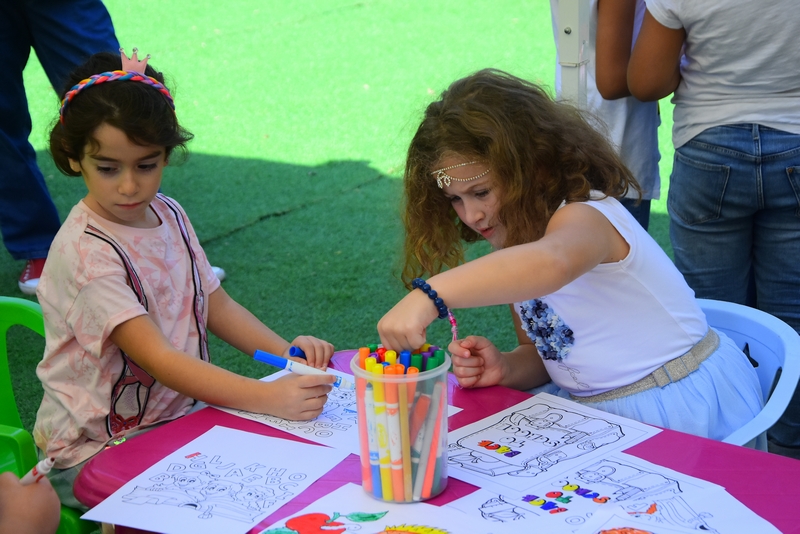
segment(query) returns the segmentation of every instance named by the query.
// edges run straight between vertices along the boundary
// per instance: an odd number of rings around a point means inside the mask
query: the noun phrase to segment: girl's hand
[[[5,533],[30,534],[55,533],[59,525],[61,507],[59,498],[52,486],[50,480],[46,477],[32,484],[22,485],[16,475],[10,472],[3,472],[0,476],[0,532]]]
[[[507,374],[508,368],[506,359],[492,342],[485,337],[470,336],[449,343],[448,350],[452,356],[453,372],[461,386],[466,388],[485,387],[499,384]]]
[[[288,356],[289,349],[288,347],[282,356],[308,365],[320,369],[326,369],[331,358],[334,352],[334,346],[329,342],[310,336],[297,336],[290,344],[302,349],[306,355],[306,359]]]
[[[262,382],[264,386],[270,388],[270,393],[262,412],[289,420],[309,420],[318,416],[322,411],[327,400],[327,395],[332,389],[331,384],[337,379],[333,374],[321,375],[299,375],[291,373],[272,382]]]
[[[416,350],[426,342],[426,327],[438,317],[438,312],[432,301],[423,291],[414,290],[401,300],[379,320],[377,327],[381,342],[385,348],[399,352],[403,350]]]

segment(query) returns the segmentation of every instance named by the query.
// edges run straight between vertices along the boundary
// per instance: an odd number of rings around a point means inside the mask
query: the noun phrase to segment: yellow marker
[[[397,361],[397,355],[396,351],[392,350],[387,350],[384,354],[384,361],[390,363],[388,364],[393,365],[398,362]]]
[[[398,384],[398,390],[400,413],[401,434],[402,456],[402,464],[404,488],[404,502],[412,502],[412,479],[411,460],[410,433],[409,429],[408,390],[407,384],[403,383]],[[398,502],[401,499],[397,498]]]
[[[390,501],[394,500],[393,495],[391,469],[391,460],[389,448],[388,421],[385,402],[384,385],[380,379],[373,381],[374,395],[374,400],[376,420],[376,429],[378,440],[380,473],[381,475],[381,484],[383,500]],[[383,375],[384,371],[384,366],[380,364],[373,365],[372,372],[376,375]]]

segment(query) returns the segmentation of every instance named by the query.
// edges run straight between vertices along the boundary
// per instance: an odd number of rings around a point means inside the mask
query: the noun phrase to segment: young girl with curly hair
[[[710,328],[692,292],[666,254],[616,199],[638,186],[609,143],[588,124],[582,112],[565,102],[556,102],[535,84],[496,70],[484,70],[454,82],[427,110],[409,148],[405,173],[405,251],[403,281],[414,289],[381,319],[377,327],[384,345],[398,350],[422,346],[427,326],[438,317],[448,317],[448,310],[511,303],[519,346],[503,353],[486,337],[471,335],[450,343],[454,372],[463,388],[502,385],[522,390],[546,391],[616,414],[659,426],[720,440],[754,417],[763,405],[758,378],[747,358],[727,336]],[[463,243],[486,239],[495,251],[465,264]]]

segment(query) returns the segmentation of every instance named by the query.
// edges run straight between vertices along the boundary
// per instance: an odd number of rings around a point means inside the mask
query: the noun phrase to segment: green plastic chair
[[[7,353],[7,332],[10,327],[16,325],[24,326],[44,337],[44,326],[41,308],[39,304],[25,299],[0,296],[0,472],[9,471],[15,472],[19,478],[29,471],[38,462],[36,448],[31,435],[23,427],[13,392]],[[60,522],[57,534],[89,534],[99,530],[99,525],[94,522],[80,520],[82,513],[78,510],[62,506]]]

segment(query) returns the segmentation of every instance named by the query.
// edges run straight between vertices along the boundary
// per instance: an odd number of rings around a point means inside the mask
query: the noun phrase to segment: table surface
[[[769,521],[782,532],[800,534],[800,517],[792,487],[800,478],[800,461],[669,430],[664,430],[651,438],[624,451],[645,460],[723,486],[729,493],[756,513]],[[88,506],[93,507],[152,465],[217,425],[225,426],[259,434],[312,443],[255,421],[246,419],[209,407],[159,427],[100,453],[87,463],[75,482],[74,491],[78,500]],[[461,389],[452,374],[448,376],[448,392],[450,403],[464,409],[448,419],[449,430],[454,430],[530,398],[530,394],[502,387]],[[279,520],[301,510],[321,497],[350,482],[361,484],[360,459],[352,453],[342,462],[250,531],[257,532]],[[442,505],[472,493],[476,487],[451,477],[445,492],[428,502],[435,505]],[[349,362],[355,351],[340,351],[333,356],[332,367],[350,373]],[[116,532],[121,534],[139,531],[118,526]]]

